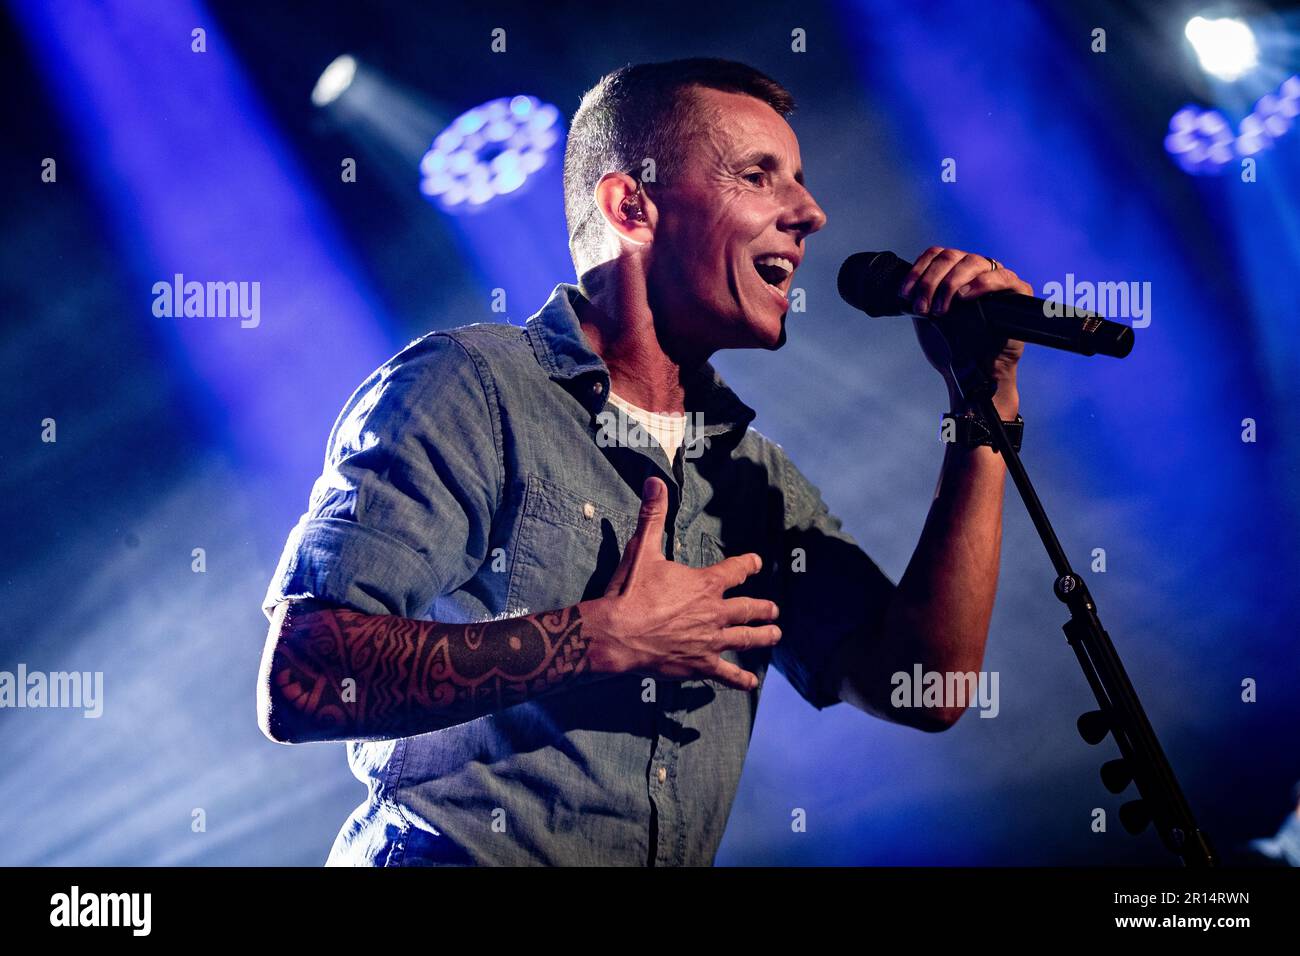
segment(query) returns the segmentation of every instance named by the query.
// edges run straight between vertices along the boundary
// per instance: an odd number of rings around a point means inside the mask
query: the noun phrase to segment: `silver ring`
[[[991,268],[990,271],[997,271],[1001,266],[997,259],[987,256],[984,257],[989,260],[991,264]]]

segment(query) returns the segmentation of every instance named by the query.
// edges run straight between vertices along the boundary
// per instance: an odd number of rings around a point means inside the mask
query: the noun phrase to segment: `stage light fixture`
[[[1253,156],[1270,147],[1289,131],[1300,111],[1300,75],[1292,75],[1280,84],[1276,91],[1261,96],[1250,113],[1243,118],[1235,135],[1225,115],[1215,110],[1206,111],[1190,104],[1173,114],[1165,140],[1166,150],[1185,171],[1196,175],[1220,172],[1229,162]]]
[[[1196,15],[1185,25],[1185,36],[1193,48],[1204,71],[1220,80],[1231,82],[1243,76],[1258,64],[1258,47],[1254,33],[1246,22],[1240,19],[1227,17],[1212,19]]]
[[[420,163],[421,191],[448,211],[463,211],[481,207],[494,198],[518,190],[528,178],[546,165],[554,145],[560,140],[559,109],[532,96],[518,95],[495,99],[465,112],[437,136]]]
[[[357,61],[352,55],[344,54],[335,58],[322,73],[314,87],[311,94],[311,102],[318,107],[323,107],[334,101],[345,92],[354,80],[357,69]]]
[[[1187,106],[1175,113],[1171,120],[1168,134],[1165,140],[1166,149],[1185,171],[1195,174],[1219,172],[1234,156],[1234,133],[1226,117],[1217,110],[1203,111],[1193,106]]]

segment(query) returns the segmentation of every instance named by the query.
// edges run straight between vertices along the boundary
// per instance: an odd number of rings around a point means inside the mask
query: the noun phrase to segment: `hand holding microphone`
[[[1047,302],[1027,294],[1033,289],[992,259],[932,246],[911,266],[891,252],[853,254],[844,262],[839,273],[839,292],[846,302],[874,317],[908,314],[925,317],[943,329],[957,322],[974,322],[988,331],[1012,339],[1091,356],[1097,354],[1123,358],[1131,351],[1134,341],[1132,328],[1085,310],[1067,307],[1063,316],[1056,316]],[[983,276],[969,278],[977,267],[974,263],[986,263]],[[917,279],[907,296],[902,288],[914,275]],[[935,304],[947,307],[936,315]],[[955,278],[945,284],[944,280],[955,273]]]
[[[1005,421],[1017,413],[1016,367],[1027,342],[1088,355],[1126,356],[1133,348],[1133,329],[1083,310],[1069,309],[1059,318],[1045,301],[1031,296],[1032,287],[992,258],[935,246],[926,250],[911,266],[892,253],[859,253],[849,257],[839,270],[839,293],[848,303],[874,317],[910,314],[926,358],[944,377],[955,405],[963,401],[966,383],[976,379],[975,369],[996,384],[994,403]]]

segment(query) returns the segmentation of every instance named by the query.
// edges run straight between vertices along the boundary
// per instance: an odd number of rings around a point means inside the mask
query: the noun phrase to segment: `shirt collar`
[[[574,303],[582,294],[578,286],[568,283],[558,283],[544,307],[526,321],[526,330],[538,361],[552,379],[558,381],[568,389],[595,415],[605,404],[610,385],[609,370],[598,354],[593,351],[581,327]],[[756,415],[755,411],[740,400],[718,373],[711,362],[707,361],[686,380],[686,411],[703,413],[705,425],[702,434],[709,436],[746,428]]]

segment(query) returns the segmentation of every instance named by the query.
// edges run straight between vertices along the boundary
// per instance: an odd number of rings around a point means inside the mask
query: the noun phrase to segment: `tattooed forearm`
[[[289,611],[289,627],[283,628],[269,659],[269,726],[274,737],[282,741],[385,739],[414,735],[457,724],[593,678],[588,655],[590,635],[584,633],[580,607],[466,626],[362,614],[340,608],[314,609],[307,606]]]

